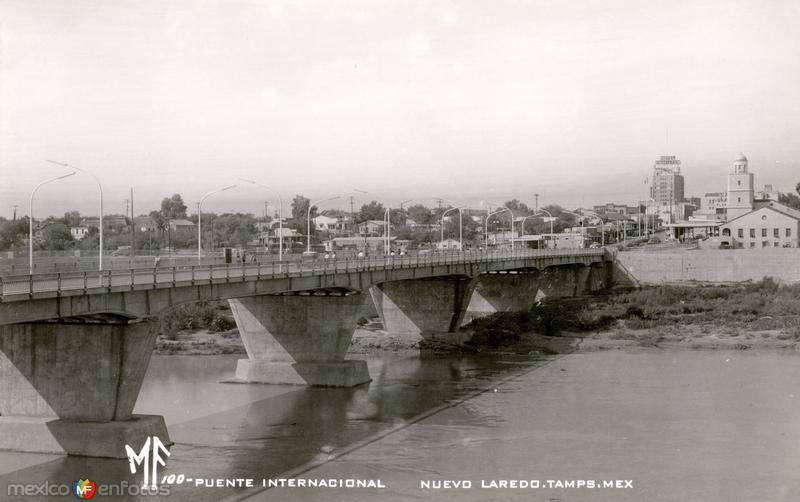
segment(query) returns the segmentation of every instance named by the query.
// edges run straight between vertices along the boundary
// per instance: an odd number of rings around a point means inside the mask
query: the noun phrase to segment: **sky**
[[[357,206],[374,198],[394,205],[405,199],[432,206],[436,196],[473,207],[517,198],[531,205],[537,192],[540,206],[553,203],[574,207],[611,202],[632,204],[646,195],[644,182],[659,155],[676,155],[682,160],[687,196],[723,190],[734,158],[744,151],[758,186],[768,183],[790,192],[800,179],[800,1],[758,0],[596,0],[395,0],[256,0],[0,0],[0,216],[28,214],[29,195],[37,183],[72,171],[47,160],[72,164],[94,174],[102,182],[106,213],[123,213],[132,187],[137,215],[157,208],[162,198],[180,192],[191,211],[203,195],[231,183],[238,186],[205,199],[204,212],[262,212],[265,199],[274,208],[277,202],[272,192],[237,180],[244,177],[275,188],[287,204],[296,193],[320,200],[340,196],[319,206],[347,208],[351,194]],[[36,193],[34,214],[98,213],[99,196],[94,179],[83,173],[44,185]]]

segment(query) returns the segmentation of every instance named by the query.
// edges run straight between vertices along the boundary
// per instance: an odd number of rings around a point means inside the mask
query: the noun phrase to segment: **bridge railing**
[[[339,259],[311,259],[304,261],[277,261],[250,263],[193,265],[179,265],[167,267],[140,268],[31,274],[25,275],[0,276],[0,300],[21,295],[33,295],[39,293],[60,293],[75,290],[94,293],[112,291],[157,288],[239,281],[358,272],[373,270],[388,270],[452,264],[489,262],[514,259],[579,256],[592,257],[603,255],[604,249],[547,249],[543,250],[517,250],[446,252],[420,253],[411,255],[379,256]]]

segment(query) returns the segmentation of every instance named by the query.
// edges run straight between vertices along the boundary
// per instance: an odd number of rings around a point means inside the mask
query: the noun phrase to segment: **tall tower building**
[[[732,173],[728,174],[727,190],[728,194],[727,203],[727,221],[750,212],[753,210],[754,190],[754,182],[753,173],[748,173],[748,160],[741,152],[736,160],[734,160]]]
[[[681,173],[681,161],[674,156],[662,156],[654,163],[654,170],[650,192],[651,197],[655,202],[655,207],[653,211],[663,219],[670,223],[674,221],[679,209],[679,203],[683,202],[684,198],[684,179]]]

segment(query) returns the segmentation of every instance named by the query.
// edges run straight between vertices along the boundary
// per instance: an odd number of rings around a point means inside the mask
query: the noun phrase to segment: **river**
[[[204,480],[251,478],[258,487],[264,479],[281,479],[290,475],[309,480],[350,479],[374,480],[384,488],[281,488],[261,489],[194,487],[195,482],[169,486],[172,500],[235,500],[250,495],[256,500],[350,501],[371,500],[618,500],[679,501],[800,500],[800,355],[786,351],[673,351],[649,350],[588,352],[543,358],[372,357],[368,361],[374,382],[351,390],[220,383],[232,377],[237,356],[153,356],[135,412],[164,415],[173,441],[170,459],[158,476],[174,474]],[[127,461],[0,452],[0,500],[8,483],[66,483],[87,478],[99,484],[141,483],[141,474],[130,475]],[[494,488],[512,480],[538,487]],[[433,488],[446,479],[459,488]],[[590,480],[601,488],[584,487]],[[607,481],[620,487],[601,487]]]

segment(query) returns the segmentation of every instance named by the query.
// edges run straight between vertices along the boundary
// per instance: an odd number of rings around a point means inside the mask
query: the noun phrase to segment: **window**
[[[740,186],[741,184],[741,180],[737,180],[737,185]]]
[[[778,228],[774,228],[773,231],[773,235],[775,238],[779,238],[780,237],[780,233]]]
[[[749,247],[752,248],[756,247],[755,246],[755,242],[750,241],[752,242],[749,243]]]
[[[767,230],[766,228],[762,228],[761,235],[763,237],[767,237]]]
[[[739,202],[741,202],[741,197],[738,197],[737,200]]]
[[[779,241],[778,243],[777,241],[773,243],[773,247],[779,247]]]
[[[743,239],[744,237],[744,229],[740,228],[738,230],[738,238]]]
[[[749,237],[754,239],[756,237],[755,233],[755,229],[754,228],[750,228],[749,235],[751,236]]]
[[[791,230],[790,228],[786,228],[785,231],[785,237],[791,237]]]

